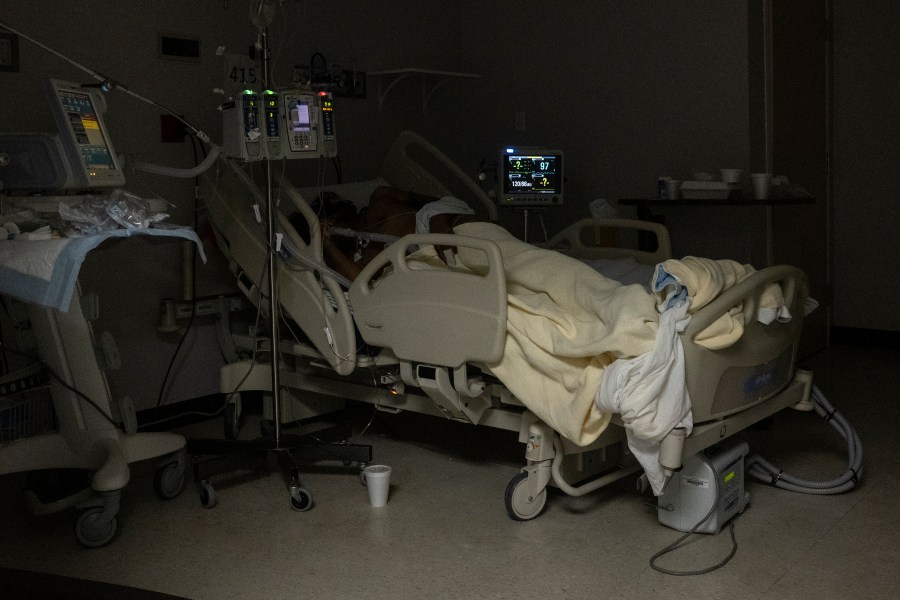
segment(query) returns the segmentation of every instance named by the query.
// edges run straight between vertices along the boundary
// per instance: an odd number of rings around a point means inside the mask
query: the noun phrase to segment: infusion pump
[[[337,153],[333,100],[330,93],[295,89],[280,91],[267,90],[260,93],[247,89],[240,92],[233,102],[223,107],[223,149],[225,154],[239,160],[250,161],[266,159],[288,159],[334,157]]]

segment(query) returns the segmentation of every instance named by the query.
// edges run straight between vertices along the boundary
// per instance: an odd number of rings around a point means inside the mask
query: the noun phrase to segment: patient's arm
[[[350,257],[345,254],[332,238],[328,223],[323,223],[322,227],[323,235],[323,253],[327,264],[336,271],[351,281],[355,280],[365,265],[353,261]]]

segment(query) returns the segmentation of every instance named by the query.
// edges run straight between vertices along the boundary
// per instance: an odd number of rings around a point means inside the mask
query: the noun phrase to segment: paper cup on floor
[[[751,173],[751,179],[754,199],[763,200],[770,198],[769,196],[771,185],[771,175],[768,173]]]
[[[388,499],[390,483],[391,467],[384,465],[372,465],[364,468],[364,478],[368,493],[371,507],[380,507],[386,505]]]

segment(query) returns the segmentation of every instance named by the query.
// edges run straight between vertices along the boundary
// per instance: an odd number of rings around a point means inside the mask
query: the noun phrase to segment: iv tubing
[[[185,169],[155,165],[137,161],[129,163],[127,165],[137,170],[150,173],[175,177],[180,178],[193,178],[205,172],[215,161],[221,152],[221,147],[213,145],[206,158],[200,164],[193,168],[189,169]]]
[[[384,243],[389,244],[397,241],[400,237],[387,234],[359,231],[346,228],[335,227],[330,229],[331,234],[346,237],[354,237],[360,239]]]
[[[350,287],[353,282],[324,264],[311,259],[305,256],[297,250],[291,242],[289,237],[285,236],[282,241],[282,246],[290,254],[292,259],[296,260],[304,264],[311,269],[319,271],[331,277],[346,289]],[[254,196],[261,207],[264,207],[264,199],[259,189],[238,164],[231,160],[225,159],[224,161],[232,168],[238,177],[245,186]],[[287,180],[282,178],[282,189],[290,195],[299,194],[292,186],[286,184]]]

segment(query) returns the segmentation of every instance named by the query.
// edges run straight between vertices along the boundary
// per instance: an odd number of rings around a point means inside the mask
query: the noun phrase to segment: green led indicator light
[[[727,483],[732,479],[735,477],[735,472],[733,471],[729,473],[729,474],[725,476],[724,481],[726,483]]]

